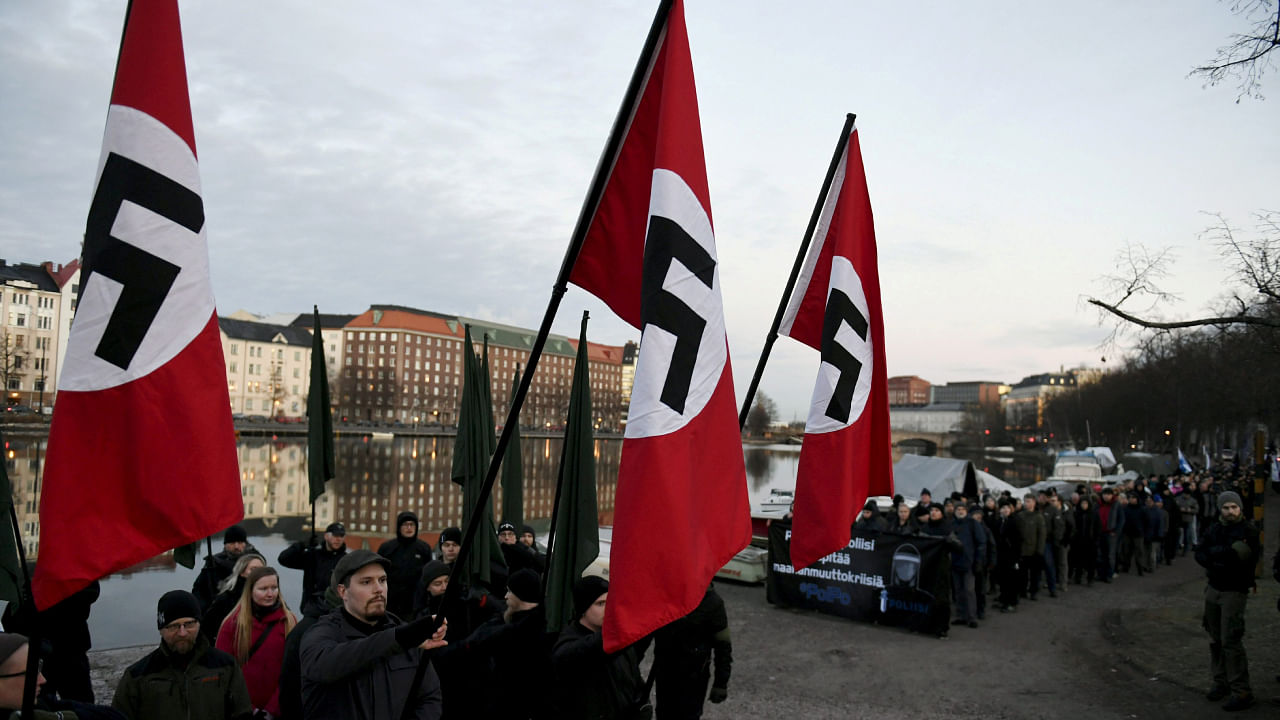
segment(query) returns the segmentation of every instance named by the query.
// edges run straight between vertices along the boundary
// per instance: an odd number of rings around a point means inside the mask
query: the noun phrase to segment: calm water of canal
[[[396,513],[407,509],[418,513],[424,535],[431,539],[444,527],[460,524],[462,491],[449,478],[452,462],[453,437],[398,437],[391,439],[356,436],[340,438],[337,447],[338,475],[316,506],[318,528],[339,520],[347,526],[349,546],[375,548],[391,535]],[[305,439],[243,438],[238,443],[246,527],[252,543],[271,563],[288,544],[309,537],[311,508],[307,495]],[[102,597],[94,606],[90,624],[96,648],[150,645],[159,640],[153,624],[155,599],[170,589],[189,589],[198,571],[177,566],[168,553],[102,580]],[[38,483],[46,438],[9,436],[5,454],[28,556],[38,558]],[[523,490],[525,521],[544,534],[549,524],[562,442],[559,438],[524,438],[521,448],[525,479]],[[783,445],[744,447],[750,497],[753,504],[768,497],[774,489],[793,490],[800,447]],[[611,525],[621,439],[596,440],[597,486],[600,524]],[[1032,463],[1016,463],[970,457],[979,468],[1021,487],[1042,478],[1044,470]],[[295,609],[301,592],[301,572],[279,568],[286,601]],[[495,508],[501,509],[501,488],[495,488]],[[214,551],[221,550],[221,537],[212,538]]]

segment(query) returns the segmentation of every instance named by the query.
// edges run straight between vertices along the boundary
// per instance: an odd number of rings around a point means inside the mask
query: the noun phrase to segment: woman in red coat
[[[277,571],[270,567],[261,567],[251,571],[246,580],[243,592],[235,610],[224,621],[218,632],[216,647],[235,656],[242,669],[254,710],[263,710],[274,716],[279,714],[278,687],[286,636],[296,626],[296,619],[284,604],[280,590]]]

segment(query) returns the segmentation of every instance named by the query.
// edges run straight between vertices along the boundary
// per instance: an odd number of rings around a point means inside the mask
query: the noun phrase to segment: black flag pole
[[[30,604],[25,608],[20,609],[31,618],[30,636],[28,638],[28,656],[25,671],[23,698],[21,712],[22,720],[34,720],[34,706],[39,672],[40,654],[39,649],[42,642],[42,634],[41,625],[33,594],[31,574],[27,562],[24,543],[15,507],[10,497],[9,507],[15,542],[23,575],[23,586],[20,596],[23,603]],[[40,443],[38,439],[35,444],[37,457],[36,467],[42,469],[40,454]],[[39,476],[35,480],[35,486],[39,489]]]
[[[744,398],[739,417],[740,429],[744,427],[765,367],[778,334],[781,323],[809,249],[813,234],[818,223],[837,169],[846,146],[856,118],[855,114],[846,114],[846,119],[821,189],[776,313],[757,364],[755,371]]]
[[[568,285],[569,278],[582,247],[622,144],[660,41],[663,35],[674,0],[662,0],[658,9],[597,167],[554,286],[550,299],[502,431],[494,450],[476,506],[464,531],[462,546],[454,563],[454,572],[465,565],[472,542],[479,527],[482,509],[488,501],[504,454],[536,370],[553,322]],[[461,600],[451,572],[450,582],[443,605],[447,607]]]

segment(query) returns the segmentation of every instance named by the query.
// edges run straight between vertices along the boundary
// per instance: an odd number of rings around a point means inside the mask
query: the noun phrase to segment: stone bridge
[[[954,433],[936,433],[906,430],[891,429],[891,441],[893,446],[900,449],[916,451],[917,454],[935,454],[939,449],[949,450],[960,436]]]

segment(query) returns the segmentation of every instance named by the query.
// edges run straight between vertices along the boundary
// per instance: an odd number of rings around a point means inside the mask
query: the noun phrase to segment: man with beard
[[[241,525],[233,525],[224,532],[224,549],[218,553],[206,556],[203,567],[193,584],[192,593],[198,600],[202,613],[196,617],[202,617],[217,594],[219,585],[232,574],[235,563],[246,552],[258,553],[257,549],[247,542],[247,533]],[[211,631],[216,633],[216,628]]]
[[[389,561],[388,572],[388,611],[400,618],[412,618],[415,590],[423,568],[432,558],[430,545],[418,538],[419,524],[416,514],[408,510],[398,513],[396,520],[397,535],[380,546],[377,553]]]
[[[1195,556],[1197,563],[1206,568],[1207,584],[1204,595],[1203,626],[1210,636],[1212,686],[1205,696],[1212,702],[1231,695],[1222,709],[1233,711],[1247,709],[1254,701],[1249,679],[1247,658],[1243,644],[1246,603],[1249,591],[1255,586],[1254,570],[1261,555],[1261,548],[1258,529],[1244,517],[1240,495],[1229,490],[1218,495],[1219,520],[1207,529]]]
[[[343,605],[321,618],[301,640],[303,715],[310,720],[396,720],[405,716],[419,720],[438,720],[441,716],[441,693],[439,679],[423,652],[445,646],[446,622],[436,628],[430,615],[406,624],[387,612],[389,559],[364,549],[350,552],[336,564],[330,583]],[[419,672],[421,663],[428,664]]]
[[[280,553],[277,560],[282,567],[303,570],[303,593],[300,608],[302,614],[318,616],[327,613],[328,609],[323,597],[329,585],[329,579],[336,564],[347,552],[345,527],[336,521],[327,527],[320,544],[307,544],[300,541],[292,544]]]
[[[131,720],[167,720],[171,718],[186,718],[190,720],[223,720],[249,718],[253,710],[243,675],[234,657],[213,647],[200,632],[200,606],[193,594],[175,589],[161,596],[157,608],[157,625],[162,639],[161,646],[127,669],[118,684],[112,705]]]

